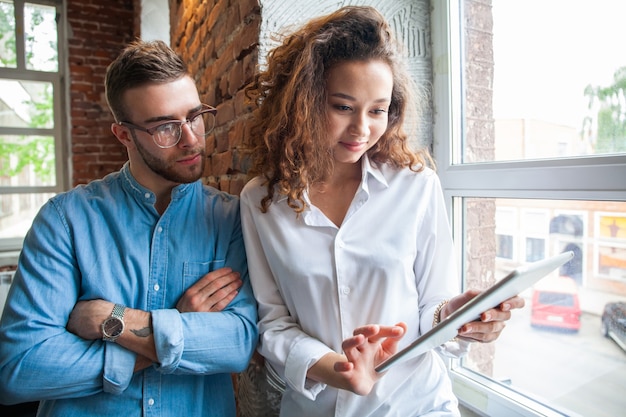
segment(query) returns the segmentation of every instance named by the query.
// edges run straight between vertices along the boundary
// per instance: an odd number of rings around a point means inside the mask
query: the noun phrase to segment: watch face
[[[103,332],[105,337],[114,338],[119,336],[122,332],[124,328],[124,323],[119,318],[113,317],[109,317],[105,322],[103,326]]]

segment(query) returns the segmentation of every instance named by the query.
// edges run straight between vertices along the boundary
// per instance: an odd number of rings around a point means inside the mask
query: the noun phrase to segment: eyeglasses
[[[206,104],[202,104],[202,109],[190,116],[185,121],[175,120],[169,120],[161,122],[148,128],[142,127],[129,122],[119,122],[119,125],[145,132],[151,135],[155,144],[161,148],[169,148],[178,144],[182,136],[182,126],[187,123],[191,130],[197,137],[202,138],[208,136],[214,127],[217,109]]]

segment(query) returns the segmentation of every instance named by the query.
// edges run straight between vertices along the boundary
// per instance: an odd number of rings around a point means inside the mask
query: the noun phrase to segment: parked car
[[[601,319],[601,330],[603,335],[614,340],[616,344],[626,351],[626,302],[610,302],[605,305]]]
[[[541,327],[552,328],[576,332],[580,329],[581,324],[580,320],[581,312],[578,291],[578,286],[572,278],[564,276],[542,279],[533,289],[531,307],[531,325],[534,327]]]

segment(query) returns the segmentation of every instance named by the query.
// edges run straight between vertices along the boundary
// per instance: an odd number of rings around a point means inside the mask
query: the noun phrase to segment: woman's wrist
[[[449,301],[450,300],[444,300],[438,304],[436,308],[434,313],[432,327],[434,327],[438,325],[442,320],[441,319],[441,315],[442,311],[447,305]]]

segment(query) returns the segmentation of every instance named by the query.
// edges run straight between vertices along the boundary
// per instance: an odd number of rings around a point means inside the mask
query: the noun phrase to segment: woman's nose
[[[369,135],[369,125],[368,121],[367,114],[358,113],[351,119],[350,133],[355,136],[362,137]]]

